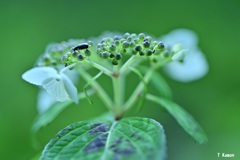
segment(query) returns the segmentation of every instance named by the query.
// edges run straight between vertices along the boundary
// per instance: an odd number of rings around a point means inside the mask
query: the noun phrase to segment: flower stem
[[[86,60],[86,62],[87,62],[93,66],[95,68],[101,71],[108,76],[111,77],[113,73],[108,69],[105,67],[104,67],[101,65],[92,61]]]
[[[127,73],[126,72],[130,66],[134,63],[137,63],[139,61],[136,61],[136,57],[137,56],[133,55],[127,60],[127,62],[123,64],[123,65],[119,70],[119,74],[122,75],[123,73]]]
[[[78,64],[76,63],[74,63],[68,66],[63,68],[60,72],[62,73],[75,66],[76,65]]]
[[[92,87],[94,88],[101,99],[105,105],[109,110],[114,111],[113,108],[114,110],[113,106],[113,102],[112,101],[105,91],[99,84],[97,81],[92,81],[93,77],[86,72],[82,69],[79,66],[78,70],[80,74],[87,82],[91,82]]]
[[[150,68],[148,72],[147,72],[143,78],[144,82],[143,81],[139,82],[138,86],[136,88],[131,96],[124,105],[123,107],[124,109],[124,113],[128,111],[138,99],[139,95],[141,95],[141,93],[144,89],[144,83],[148,83],[154,70],[153,66],[152,68]]]
[[[121,86],[120,79],[118,71],[118,66],[114,66],[114,74],[112,74],[116,76],[112,76],[113,89],[114,93],[114,98],[115,106],[114,106],[116,110],[115,113],[116,111],[115,115],[116,114],[115,116],[121,116],[122,112],[122,102],[123,98],[122,95],[123,95],[121,91],[123,90],[120,88],[124,86]]]

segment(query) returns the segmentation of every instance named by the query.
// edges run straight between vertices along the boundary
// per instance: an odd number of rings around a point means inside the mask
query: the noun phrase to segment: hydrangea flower
[[[73,83],[68,76],[64,73],[64,69],[63,69],[59,72],[55,69],[52,67],[45,66],[43,67],[36,67],[29,70],[25,72],[22,76],[23,79],[28,82],[32,84],[37,85],[42,87],[57,101],[63,102],[71,99],[76,103],[78,103],[78,97],[77,90]]]
[[[186,29],[178,29],[171,32],[165,36],[161,37],[161,41],[162,39],[166,44],[173,45],[177,43],[181,43],[184,47],[188,48],[188,53],[185,58],[183,62],[173,62],[165,66],[166,73],[172,78],[178,81],[184,82],[188,82],[199,79],[206,75],[208,71],[208,64],[204,55],[197,45],[198,44],[198,40],[197,36],[193,31]],[[178,53],[178,57],[173,57],[173,60],[182,56]],[[184,55],[184,50],[183,53],[180,53]]]

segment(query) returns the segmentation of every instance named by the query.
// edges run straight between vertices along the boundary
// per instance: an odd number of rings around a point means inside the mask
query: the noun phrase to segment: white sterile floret
[[[189,82],[200,78],[204,76],[205,76],[208,71],[208,64],[206,59],[204,55],[197,45],[198,45],[198,38],[196,34],[192,31],[187,29],[178,29],[171,32],[165,36],[161,37],[161,40],[165,42],[166,44],[173,45],[178,43],[182,43],[183,47],[189,49],[187,50],[180,50],[180,52],[176,52],[172,58],[173,62],[167,65],[166,65],[165,69],[167,74],[172,78],[179,81],[184,82]],[[183,62],[174,62],[177,61],[181,61],[184,56]]]
[[[66,76],[61,70],[58,74],[58,71],[55,69],[51,67],[35,67],[37,68],[33,68],[25,72],[22,76],[23,79],[28,82],[33,84],[41,86],[53,97],[58,101],[63,102],[71,99],[76,103],[78,103],[78,99],[77,90],[76,88],[68,76]]]

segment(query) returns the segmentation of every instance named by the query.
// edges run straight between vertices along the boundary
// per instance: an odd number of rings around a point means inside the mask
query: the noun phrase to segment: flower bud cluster
[[[126,57],[128,58],[132,55],[137,55],[135,56],[143,57],[158,56],[162,54],[169,54],[165,51],[169,50],[165,47],[164,43],[156,41],[153,41],[151,36],[148,36],[143,33],[138,34],[132,33],[134,34],[126,33],[123,35],[117,35],[113,37],[110,37],[102,39],[100,43],[98,43],[97,48],[97,52],[99,56],[105,59],[110,59],[113,65],[118,65],[120,60],[121,60]],[[155,58],[150,58],[153,59]]]
[[[90,56],[91,56],[92,52],[93,52],[92,49],[92,42],[90,41],[86,42],[88,43],[84,42],[86,43],[81,43],[77,45],[76,44],[73,48],[72,46],[69,51],[61,57],[61,62],[65,64],[65,65],[69,65],[73,63],[75,63],[79,61],[83,61],[86,58]]]
[[[79,61],[83,61],[85,58],[90,56],[92,52],[92,43],[91,41],[75,40],[70,40],[67,42],[55,43],[48,46],[45,53],[44,54],[40,59],[37,64],[39,66],[49,66],[64,65],[66,66]]]
[[[143,33],[138,34],[132,33],[126,33],[122,35],[116,35],[112,37],[108,37],[104,38],[96,45],[91,41],[81,40],[70,40],[66,42],[51,44],[47,49],[44,55],[42,56],[37,65],[40,66],[50,66],[63,65],[67,66],[80,61],[84,61],[84,59],[92,55],[97,53],[101,58],[109,60],[114,65],[123,64],[133,55],[142,59],[147,59],[151,62],[157,63],[161,63],[162,61],[166,62],[166,59],[176,61],[182,61],[188,50],[182,48],[182,46],[178,44],[170,48],[165,46],[164,42],[154,40],[151,36],[146,35]]]

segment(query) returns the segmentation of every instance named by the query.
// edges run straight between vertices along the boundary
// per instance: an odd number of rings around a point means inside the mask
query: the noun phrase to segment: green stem
[[[113,89],[114,93],[114,98],[115,106],[114,106],[116,110],[116,116],[121,116],[122,98],[123,99],[121,91],[122,91],[121,88],[120,78],[118,72],[118,66],[114,66],[114,74],[112,74],[116,76],[112,76]]]
[[[128,111],[138,99],[139,96],[144,89],[144,83],[148,83],[154,70],[154,68],[150,68],[148,72],[145,74],[144,79],[143,77],[144,82],[141,81],[136,88],[131,96],[124,105],[123,107],[124,109],[124,113]]]
[[[93,77],[86,72],[82,69],[79,66],[78,70],[82,78],[83,77],[87,82],[91,82],[92,87],[95,89],[101,99],[105,105],[109,110],[114,111],[113,108],[113,103],[112,101],[105,91],[99,84],[97,81],[92,81]]]
[[[127,60],[126,64],[125,62],[121,68],[120,67],[119,74],[122,75],[123,73],[127,73],[126,72],[130,66],[134,63],[138,63],[134,60],[136,60],[136,56],[134,55],[133,55]]]
[[[95,68],[101,71],[108,76],[111,77],[113,73],[108,69],[105,67],[104,67],[101,65],[92,61],[86,60],[86,62],[87,62]]]
[[[77,65],[77,63],[74,63],[68,66],[63,68],[60,72],[63,73],[69,69]]]
[[[151,101],[159,104],[159,98],[156,96],[151,94],[147,94],[146,96],[146,100],[147,99]]]

